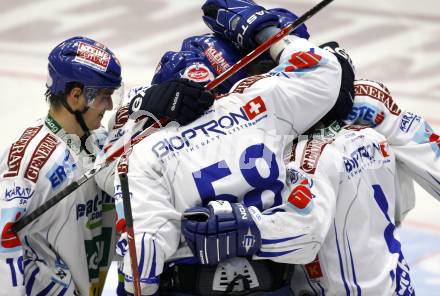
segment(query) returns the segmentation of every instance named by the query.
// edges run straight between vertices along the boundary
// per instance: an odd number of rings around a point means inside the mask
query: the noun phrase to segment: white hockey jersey
[[[0,159],[0,186],[2,194],[0,198],[0,225],[2,232],[0,251],[2,276],[1,283],[2,291],[10,295],[100,295],[114,250],[115,237],[114,228],[115,213],[112,198],[101,191],[93,180],[86,183],[21,231],[18,238],[7,233],[13,222],[33,211],[73,181],[78,179],[92,166],[93,158],[80,149],[79,138],[65,133],[54,119],[50,115],[45,119],[39,120],[3,153]]]
[[[355,98],[352,111],[345,121],[348,124],[367,124],[386,137],[396,154],[398,173],[401,180],[402,192],[406,195],[399,199],[398,210],[396,214],[396,222],[402,221],[407,212],[415,206],[415,196],[413,191],[411,179],[413,179],[435,198],[440,201],[440,138],[423,118],[412,112],[401,110],[393,99],[389,90],[382,83],[366,80],[357,80],[355,84]]]
[[[293,143],[291,161],[287,167],[287,181],[292,191],[283,199],[287,203],[261,213],[254,213],[263,241],[261,250],[253,259],[270,259],[277,262],[305,265],[298,265],[293,276],[291,286],[295,295],[413,295],[408,266],[402,253],[400,241],[395,230],[395,215],[397,199],[401,193],[396,172],[395,155],[385,138],[373,130],[364,126],[345,126],[342,131],[337,124],[328,128],[314,131],[313,135],[303,136]]]
[[[129,159],[129,180],[141,282],[152,286],[148,293],[153,293],[165,263],[192,257],[191,251],[182,242],[180,227],[181,214],[188,208],[206,204],[213,199],[223,199],[255,206],[261,210],[280,205],[283,201],[282,196],[291,191],[284,184],[286,172],[283,156],[289,150],[292,139],[308,129],[330,110],[338,97],[340,82],[340,65],[332,54],[315,46],[306,40],[298,38],[283,51],[280,65],[269,73],[242,80],[234,86],[231,93],[219,100],[199,119],[186,126],[169,125],[136,145]],[[122,208],[119,180],[115,178],[115,195],[117,210]],[[129,256],[125,256],[124,272],[130,276]],[[304,58],[313,62],[309,68],[303,64]],[[118,210],[119,218],[123,217],[122,210]]]

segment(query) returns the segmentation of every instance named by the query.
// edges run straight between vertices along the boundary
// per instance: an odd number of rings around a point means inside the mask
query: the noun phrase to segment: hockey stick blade
[[[276,34],[258,46],[258,47],[248,54],[235,64],[206,85],[207,90],[212,90],[224,81],[234,74],[247,65],[267,50],[274,44],[286,36],[330,3],[335,0],[323,0],[301,16],[292,23],[288,25],[282,29]]]

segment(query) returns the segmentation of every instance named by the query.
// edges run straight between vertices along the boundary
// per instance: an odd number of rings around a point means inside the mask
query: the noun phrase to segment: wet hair
[[[49,104],[53,108],[57,109],[63,105],[62,101],[66,99],[66,94],[68,94],[73,88],[78,87],[82,90],[83,90],[83,86],[81,83],[77,82],[70,82],[66,84],[66,85],[64,93],[53,94],[48,87],[46,90],[45,95],[46,100]]]

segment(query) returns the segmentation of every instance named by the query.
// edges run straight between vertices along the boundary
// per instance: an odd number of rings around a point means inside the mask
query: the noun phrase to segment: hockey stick
[[[206,89],[211,90],[216,87],[229,77],[234,74],[247,65],[271,47],[275,43],[279,41],[302,24],[334,0],[323,0],[301,16],[292,23],[283,28],[276,34],[261,44],[255,49],[251,52],[242,58],[242,59],[222,73],[212,81],[207,84]]]
[[[126,172],[121,172],[123,173],[119,173],[124,211],[124,215],[125,219],[127,236],[128,240],[129,252],[131,264],[132,275],[134,288],[134,296],[141,296],[141,291],[140,286],[138,266],[137,261],[137,257],[135,243],[135,238],[133,225],[133,221],[131,207],[128,179]]]
[[[106,167],[115,159],[130,147],[136,144],[151,134],[150,128],[143,131],[128,143],[124,145],[107,158],[105,162],[99,165],[87,172],[77,181],[70,184],[64,189],[58,193],[41,206],[31,213],[23,217],[15,223],[9,230],[17,233],[45,212],[94,176],[101,170]],[[248,64],[268,49],[275,43],[280,40],[326,6],[334,0],[323,0],[301,16],[291,24],[286,26],[279,32],[263,43],[243,58],[212,81],[206,85],[206,90],[211,90],[220,84],[225,80]],[[156,123],[154,125],[156,128],[161,126]],[[159,122],[163,125],[166,121]]]

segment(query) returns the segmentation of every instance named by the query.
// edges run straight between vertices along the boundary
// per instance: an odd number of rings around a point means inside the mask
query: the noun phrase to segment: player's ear
[[[70,93],[74,98],[79,100],[80,95],[81,97],[82,91],[80,87],[73,87],[71,91],[70,92]]]
[[[79,87],[73,87],[67,94],[66,100],[73,110],[76,110],[82,108],[82,99],[81,101],[82,89]]]

